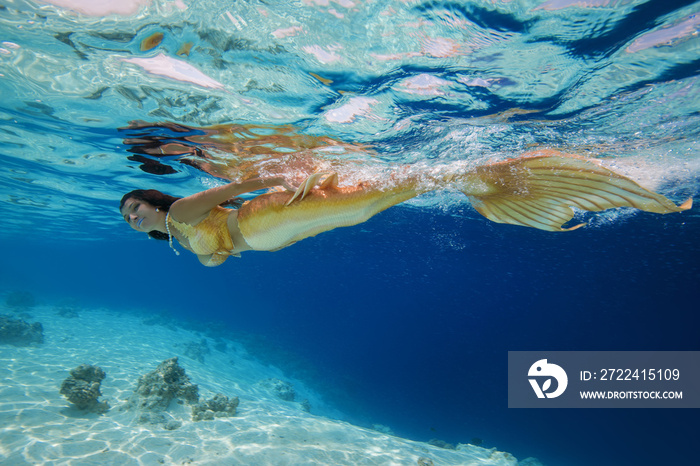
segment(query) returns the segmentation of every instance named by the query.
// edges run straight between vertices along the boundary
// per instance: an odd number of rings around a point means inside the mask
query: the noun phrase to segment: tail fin
[[[576,229],[585,224],[580,224],[567,229],[561,227],[575,216],[571,206],[588,211],[600,211],[616,207],[633,207],[647,212],[662,213],[678,212],[692,208],[692,198],[678,206],[664,196],[645,189],[626,177],[617,174],[590,160],[574,156],[563,155],[553,151],[549,151],[543,155],[527,156],[479,167],[464,180],[467,184],[461,188],[478,212],[492,221],[525,226],[551,231],[564,231]]]

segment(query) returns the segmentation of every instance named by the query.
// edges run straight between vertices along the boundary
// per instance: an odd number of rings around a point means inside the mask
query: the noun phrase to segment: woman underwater
[[[417,176],[408,172],[395,174],[382,185],[363,183],[352,186],[339,186],[337,173],[317,173],[310,176],[295,190],[289,188],[282,177],[255,179],[214,188],[183,198],[172,197],[155,190],[136,190],[125,195],[121,200],[120,212],[133,229],[147,233],[154,238],[168,240],[171,246],[173,237],[186,249],[196,254],[203,265],[214,266],[222,264],[227,258],[248,250],[273,251],[286,247],[298,241],[335,228],[359,224],[385,209],[427,192],[442,189],[457,189],[463,192],[477,211],[492,221],[536,228],[549,231],[569,231],[585,225],[581,224],[566,228],[561,227],[575,216],[572,207],[588,211],[600,211],[617,207],[631,207],[654,213],[678,212],[692,208],[691,198],[678,206],[664,196],[648,190],[629,179],[601,166],[593,160],[546,150],[505,161],[477,167],[464,173],[444,175],[424,174]],[[285,189],[258,195],[236,210],[221,206],[234,197],[246,193],[279,186]]]

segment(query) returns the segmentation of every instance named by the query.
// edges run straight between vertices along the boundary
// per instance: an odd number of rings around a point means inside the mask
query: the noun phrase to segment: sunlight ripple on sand
[[[184,329],[166,320],[156,325],[143,323],[155,317],[147,311],[118,312],[106,309],[81,310],[77,318],[60,317],[51,306],[32,308],[30,320],[43,323],[45,343],[34,347],[0,346],[0,463],[16,466],[34,464],[106,464],[135,465],[163,464],[348,465],[416,465],[422,457],[441,465],[480,465],[517,466],[517,460],[507,453],[465,445],[459,450],[448,450],[363,428],[335,419],[343,416],[327,404],[322,397],[299,381],[285,377],[281,370],[253,359],[241,344],[229,340],[224,351],[218,341],[204,334]],[[241,398],[237,416],[197,422],[192,421],[189,406],[172,402],[167,412],[180,426],[170,430],[159,424],[137,424],[135,412],[123,408],[134,389],[139,376],[151,371],[161,362],[176,355],[193,383],[198,384],[201,399],[220,393]],[[103,415],[79,411],[59,394],[59,387],[71,369],[83,363],[98,365],[108,374],[101,385],[102,401],[107,401],[112,408]],[[299,398],[310,400],[312,411],[307,412],[300,403],[280,400],[257,383],[266,378],[291,379]],[[216,348],[200,358],[185,350],[194,342]]]

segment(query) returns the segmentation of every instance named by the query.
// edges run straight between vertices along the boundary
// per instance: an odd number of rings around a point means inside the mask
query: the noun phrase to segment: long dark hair
[[[147,190],[134,190],[124,195],[121,199],[119,209],[121,210],[125,203],[129,199],[133,199],[146,202],[156,208],[165,212],[168,212],[173,203],[181,198],[168,195],[153,189]],[[155,230],[148,233],[149,236],[155,239],[164,240],[168,240],[169,236],[165,233]]]

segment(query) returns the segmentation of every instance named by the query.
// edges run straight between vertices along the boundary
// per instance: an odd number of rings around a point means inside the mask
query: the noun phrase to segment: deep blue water
[[[174,255],[166,245],[136,239],[126,233],[124,240],[82,243],[52,241],[3,244],[4,263],[0,279],[6,288],[33,289],[41,300],[77,299],[80,304],[141,310],[145,314],[165,311],[186,320],[224,322],[233,335],[257,333],[266,343],[255,347],[263,360],[267,357],[314,385],[359,425],[385,424],[402,436],[426,441],[435,438],[455,443],[481,438],[486,446],[512,452],[520,459],[532,455],[551,465],[690,464],[694,456],[697,415],[696,410],[668,409],[515,410],[507,408],[507,352],[517,350],[697,350],[699,261],[696,241],[699,223],[679,215],[661,217],[641,213],[614,228],[592,229],[557,235],[397,207],[359,227],[337,230],[276,253],[255,253],[216,269],[202,268],[193,257]]]

